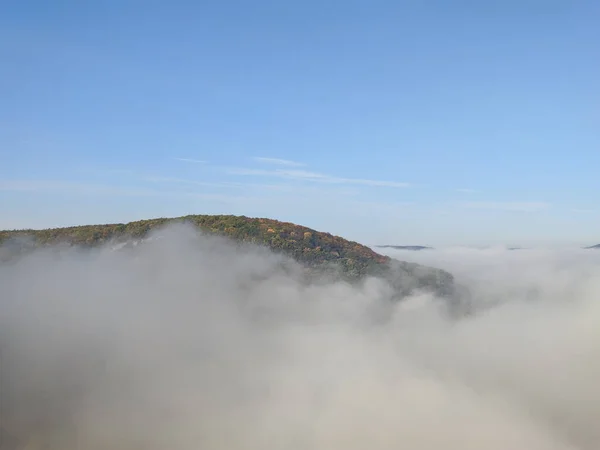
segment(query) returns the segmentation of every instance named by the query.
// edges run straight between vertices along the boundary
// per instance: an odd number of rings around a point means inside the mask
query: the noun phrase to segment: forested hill
[[[416,264],[397,261],[377,253],[368,247],[325,232],[319,232],[303,226],[271,219],[228,215],[191,215],[177,218],[162,218],[137,221],[125,224],[90,225],[40,230],[26,230],[0,231],[0,244],[21,241],[20,237],[27,237],[32,241],[33,247],[41,247],[56,244],[67,244],[88,247],[95,247],[104,243],[117,242],[125,242],[144,238],[152,231],[171,223],[192,223],[205,233],[229,237],[237,241],[252,243],[268,247],[277,252],[286,254],[306,266],[314,268],[335,266],[347,278],[355,279],[367,275],[385,276],[404,292],[410,291],[415,287],[430,287],[439,292],[447,289],[452,283],[452,276],[444,271],[424,267]],[[29,240],[25,240],[26,246],[30,246]]]
[[[388,262],[390,258],[378,254],[369,248],[356,242],[352,242],[336,236],[294,224],[265,218],[249,218],[244,216],[222,215],[191,215],[172,219],[163,218],[144,220],[122,224],[90,225],[39,230],[0,231],[0,244],[11,237],[28,236],[33,238],[36,246],[43,246],[61,243],[67,243],[80,246],[96,246],[108,242],[144,238],[153,230],[171,223],[184,222],[193,224],[205,232],[230,237],[236,240],[267,246],[274,250],[283,252],[297,260],[311,265],[329,261],[345,261],[350,265],[360,269],[371,263],[379,264]]]

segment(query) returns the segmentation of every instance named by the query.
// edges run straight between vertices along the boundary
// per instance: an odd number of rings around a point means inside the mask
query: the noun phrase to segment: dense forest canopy
[[[161,218],[137,221],[124,224],[89,225],[39,230],[0,231],[0,243],[12,238],[24,236],[32,237],[36,246],[41,246],[64,243],[81,246],[97,246],[108,242],[147,237],[150,232],[170,223],[184,222],[194,224],[204,232],[228,237],[241,241],[267,246],[276,251],[284,252],[295,259],[309,265],[315,265],[334,260],[362,274],[369,265],[386,264],[390,258],[378,254],[366,246],[335,236],[291,223],[270,219],[228,215],[190,215],[173,219]]]
[[[127,223],[79,226],[38,230],[22,230],[0,231],[0,244],[17,243],[16,247],[36,248],[60,244],[93,248],[101,245],[142,239],[161,228],[170,224],[185,223],[194,225],[203,233],[231,238],[234,242],[254,244],[269,248],[275,252],[289,256],[303,265],[320,273],[333,272],[349,280],[356,280],[368,275],[386,277],[401,293],[406,294],[416,288],[432,288],[442,294],[447,293],[453,282],[453,277],[443,270],[428,268],[412,263],[398,261],[377,253],[367,246],[334,235],[291,223],[264,218],[250,218],[245,216],[223,215],[190,215],[176,218],[162,218],[143,220]]]

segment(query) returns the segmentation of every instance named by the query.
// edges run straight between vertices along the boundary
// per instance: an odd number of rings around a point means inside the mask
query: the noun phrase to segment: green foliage
[[[132,238],[142,238],[152,231],[168,223],[183,222],[191,223],[206,233],[229,237],[237,241],[252,243],[268,247],[277,252],[283,253],[310,267],[315,267],[331,263],[339,263],[343,273],[351,278],[384,271],[389,259],[360,244],[335,236],[291,223],[262,218],[249,218],[244,216],[222,215],[190,215],[172,219],[161,218],[121,224],[93,225],[40,230],[0,231],[0,243],[10,238],[29,236],[33,238],[36,246],[41,246],[62,243],[73,245],[93,247],[111,241],[121,241]]]

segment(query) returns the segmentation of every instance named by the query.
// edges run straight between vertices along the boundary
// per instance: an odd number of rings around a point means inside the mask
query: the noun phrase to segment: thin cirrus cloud
[[[45,180],[14,180],[0,182],[0,191],[27,192],[59,192],[74,195],[97,195],[120,196],[143,197],[193,198],[224,203],[248,201],[247,197],[216,193],[200,192],[196,191],[190,192],[141,188],[122,186],[115,186],[67,181]]]
[[[0,182],[0,191],[27,192],[59,192],[75,194],[102,194],[140,196],[156,195],[161,193],[158,191],[133,187],[123,187],[100,184],[96,184],[81,182],[53,180],[12,180]]]
[[[257,162],[265,164],[293,167],[300,167],[307,165],[304,163],[283,159],[278,158],[262,157],[253,157],[252,159]]]
[[[575,208],[571,210],[573,211],[572,212],[579,213],[583,213],[585,214],[590,213],[594,213],[597,211],[593,209],[579,208]]]
[[[459,206],[463,208],[501,211],[522,212],[535,212],[547,210],[552,206],[546,202],[487,202],[483,201],[481,202],[465,202],[459,203]]]
[[[154,176],[143,176],[139,178],[142,181],[154,183],[167,183],[174,184],[193,185],[206,187],[225,188],[243,188],[248,186],[242,183],[230,182],[212,182],[193,180],[180,178],[176,177]]]
[[[339,177],[313,172],[302,170],[293,170],[281,169],[269,170],[259,169],[237,168],[231,168],[226,171],[231,175],[256,176],[282,178],[291,180],[322,183],[335,184],[348,184],[368,186],[403,188],[410,186],[408,183],[391,181]]]
[[[197,164],[204,164],[208,161],[203,160],[199,160],[190,158],[173,158],[176,160],[182,162]]]

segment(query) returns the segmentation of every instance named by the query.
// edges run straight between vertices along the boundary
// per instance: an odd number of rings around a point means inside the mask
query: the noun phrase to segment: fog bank
[[[302,267],[265,250],[235,247],[223,239],[201,237],[187,227],[176,226],[133,248],[114,251],[109,247],[91,252],[68,249],[38,251],[18,261],[0,265],[0,335],[2,424],[6,446],[19,443],[53,450],[156,449],[191,450],[293,449],[312,450],[416,449],[479,450],[483,449],[588,450],[599,448],[600,390],[595,388],[600,371],[600,252],[488,252],[459,250],[385,253],[448,270],[469,289],[476,314],[460,319],[449,319],[438,300],[425,293],[391,304],[392,290],[381,280],[369,279],[357,286],[336,282],[308,285],[302,281]]]

